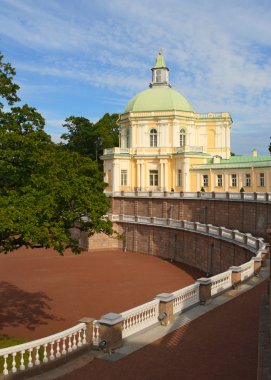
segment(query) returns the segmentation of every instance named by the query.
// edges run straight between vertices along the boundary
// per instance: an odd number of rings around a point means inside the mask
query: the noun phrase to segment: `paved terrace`
[[[75,379],[86,380],[131,380],[137,379],[150,380],[176,379],[191,380],[211,380],[215,379],[224,380],[257,380],[259,322],[262,297],[267,293],[268,283],[266,279],[268,275],[268,268],[264,268],[258,278],[253,277],[238,290],[231,290],[217,297],[209,305],[194,307],[178,317],[172,326],[157,326],[127,339],[124,346],[111,355],[107,354],[89,352],[59,368],[45,374],[35,376],[35,380],[71,380]],[[269,380],[268,373],[263,379]]]

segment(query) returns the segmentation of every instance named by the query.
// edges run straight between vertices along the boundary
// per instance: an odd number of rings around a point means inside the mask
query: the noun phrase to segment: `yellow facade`
[[[172,89],[168,81],[168,69],[165,64],[163,55],[159,52],[152,73],[152,81],[149,89],[135,96],[128,104],[124,112],[119,118],[120,134],[120,147],[105,149],[103,156],[104,164],[105,180],[108,184],[106,192],[127,191],[199,191],[203,189],[207,191],[238,191],[242,188],[247,192],[261,191],[271,191],[271,156],[258,156],[255,151],[252,158],[243,156],[230,157],[230,127],[232,120],[229,112],[201,114],[196,113],[184,97]]]

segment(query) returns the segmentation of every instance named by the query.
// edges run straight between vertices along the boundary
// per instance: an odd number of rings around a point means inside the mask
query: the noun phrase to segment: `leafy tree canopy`
[[[79,252],[78,242],[73,240],[70,232],[72,227],[79,223],[81,229],[87,231],[89,235],[98,232],[112,233],[112,227],[111,222],[103,218],[108,209],[108,201],[103,192],[105,185],[96,162],[75,152],[70,152],[62,147],[54,144],[44,130],[45,120],[35,109],[26,105],[13,107],[13,104],[20,100],[16,93],[20,87],[12,82],[16,72],[9,63],[3,63],[3,55],[0,56],[0,120],[0,252],[7,252],[22,246],[35,246],[52,247],[62,254],[66,247],[71,247],[75,254]],[[10,108],[4,112],[4,101]]]
[[[119,129],[117,124],[118,114],[111,114],[106,113],[98,122],[94,124],[84,117],[71,116],[65,120],[63,127],[67,128],[67,133],[62,134],[61,138],[66,141],[65,146],[68,150],[74,151],[97,160],[103,149],[119,145]]]

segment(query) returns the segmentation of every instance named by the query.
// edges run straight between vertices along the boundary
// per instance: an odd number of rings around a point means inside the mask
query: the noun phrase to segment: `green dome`
[[[173,110],[195,112],[187,100],[179,93],[168,86],[154,86],[151,88],[141,92],[132,98],[128,103],[123,113],[134,112],[139,112],[164,111]]]

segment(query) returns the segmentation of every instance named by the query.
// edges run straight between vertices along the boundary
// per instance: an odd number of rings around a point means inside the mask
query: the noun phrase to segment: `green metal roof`
[[[178,92],[167,86],[154,86],[151,88],[141,92],[133,97],[128,103],[123,113],[132,112],[142,112],[161,111],[165,111],[174,110],[183,111],[194,112],[193,108],[185,98]]]
[[[271,156],[267,155],[262,155],[264,156],[259,156],[255,157],[251,156],[233,156],[228,159],[222,159],[221,158],[220,163],[214,163],[213,164],[212,159],[207,160],[210,162],[207,164],[200,165],[194,166],[192,170],[199,170],[214,169],[212,170],[219,169],[237,169],[255,167],[267,167],[271,166]]]
[[[154,67],[152,68],[167,68],[166,65],[164,57],[162,53],[162,49],[160,49],[158,54],[156,58],[156,62]]]

